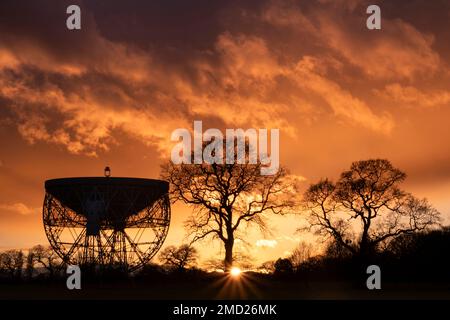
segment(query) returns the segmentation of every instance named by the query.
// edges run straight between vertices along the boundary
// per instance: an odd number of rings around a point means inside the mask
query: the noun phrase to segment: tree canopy
[[[344,171],[336,183],[328,179],[324,179],[310,186],[304,194],[303,203],[309,214],[309,226],[318,234],[325,237],[330,237],[340,245],[351,253],[362,256],[366,256],[391,240],[401,235],[424,230],[440,223],[440,213],[430,205],[426,199],[419,199],[402,190],[398,185],[406,179],[406,174],[392,165],[388,160],[380,159],[372,159],[352,163],[350,170]]]

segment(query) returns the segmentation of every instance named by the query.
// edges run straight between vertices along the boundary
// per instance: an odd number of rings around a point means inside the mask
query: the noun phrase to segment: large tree
[[[336,244],[346,249],[349,253],[362,257],[366,257],[396,237],[429,228],[440,221],[439,212],[430,205],[426,199],[419,199],[399,188],[399,184],[405,180],[406,174],[393,166],[388,160],[380,159],[372,159],[370,160],[354,162],[349,170],[343,172],[336,184],[326,178],[310,186],[304,194],[304,204],[309,213],[309,227],[314,229],[320,236],[331,237]]]
[[[261,164],[235,164],[174,164],[170,162],[162,166],[162,178],[170,182],[172,201],[181,201],[193,207],[193,214],[186,223],[186,228],[193,242],[210,237],[221,240],[225,253],[224,261],[225,269],[229,270],[233,263],[233,248],[236,240],[239,236],[239,230],[247,224],[253,224],[259,226],[262,231],[267,230],[265,219],[267,213],[283,214],[294,205],[292,193],[295,193],[295,184],[287,182],[288,176],[286,170],[281,167],[274,175],[261,175]]]

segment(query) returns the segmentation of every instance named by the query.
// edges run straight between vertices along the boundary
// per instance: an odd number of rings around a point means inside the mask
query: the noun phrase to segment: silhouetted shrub
[[[275,271],[273,272],[277,275],[281,275],[292,274],[293,272],[293,267],[292,262],[288,259],[283,259],[281,258],[277,260],[274,265]]]

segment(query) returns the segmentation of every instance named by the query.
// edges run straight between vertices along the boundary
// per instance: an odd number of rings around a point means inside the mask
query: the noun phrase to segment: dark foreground
[[[135,278],[111,281],[107,280],[83,281],[81,290],[67,290],[64,278],[50,281],[38,281],[27,283],[6,283],[0,284],[0,299],[14,300],[19,299],[35,300],[72,299],[93,300],[109,299],[172,300],[248,299],[289,300],[303,299],[310,300],[359,300],[363,299],[388,300],[422,299],[429,300],[450,300],[450,283],[424,282],[383,282],[381,290],[367,290],[364,285],[352,282],[332,280],[322,281],[317,280],[309,281],[287,278],[276,278],[255,274],[248,273],[235,278],[222,274],[199,278],[179,277],[152,280]]]

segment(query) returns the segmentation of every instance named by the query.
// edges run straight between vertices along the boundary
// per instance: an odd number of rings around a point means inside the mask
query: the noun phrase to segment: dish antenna
[[[112,266],[118,266],[129,271],[135,270],[146,264],[158,251],[166,238],[170,221],[170,204],[168,195],[169,185],[166,181],[149,179],[133,178],[110,177],[111,171],[107,166],[104,171],[106,177],[87,177],[52,179],[45,182],[45,196],[43,208],[43,219],[45,231],[50,244],[63,261],[69,264]]]

